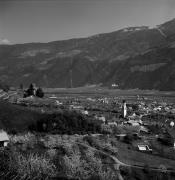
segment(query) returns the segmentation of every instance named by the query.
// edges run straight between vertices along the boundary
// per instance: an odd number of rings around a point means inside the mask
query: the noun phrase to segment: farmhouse
[[[139,146],[138,144],[138,150],[141,151],[152,151],[152,148],[151,150],[149,146],[144,144],[140,144]]]
[[[2,130],[0,130],[0,147],[6,147],[7,146],[9,142],[9,138],[6,132]]]

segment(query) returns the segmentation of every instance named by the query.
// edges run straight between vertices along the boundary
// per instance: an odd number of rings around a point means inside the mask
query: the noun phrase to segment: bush
[[[44,93],[42,89],[43,88],[38,88],[36,91],[36,96],[42,98],[44,97]]]
[[[21,177],[25,176],[31,179],[33,178],[44,179],[46,178],[53,177],[56,175],[56,171],[55,167],[51,161],[45,157],[44,156],[40,156],[36,154],[31,154],[25,157],[25,156],[21,154],[17,154],[16,158],[16,162],[15,165],[17,168],[17,172],[20,177]]]
[[[3,171],[3,173],[7,172],[9,168],[9,164],[10,158],[8,151],[5,151],[1,150],[0,153],[0,163],[1,161],[0,166],[0,173],[2,173]]]
[[[113,130],[113,128],[109,125],[103,124],[102,126],[101,124],[101,129],[103,134],[112,134]]]
[[[56,169],[54,165],[51,161],[51,160],[45,157],[44,155],[40,156],[37,154],[33,154],[25,155],[19,152],[16,152],[9,149],[7,149],[3,151],[0,151],[0,179],[13,179],[14,177],[17,179],[49,179],[56,176]]]
[[[114,171],[109,167],[107,167],[103,166],[101,159],[96,157],[94,152],[92,150],[88,149],[85,152],[84,158],[82,158],[82,155],[78,152],[73,153],[71,156],[69,156],[65,155],[63,158],[63,163],[62,167],[64,167],[65,173],[68,177],[80,179],[86,179],[91,180],[89,179],[107,180],[111,180],[116,179],[116,175]]]
[[[133,134],[128,134],[124,137],[123,142],[124,142],[128,144],[131,144],[134,138],[132,135]]]
[[[101,124],[96,122],[91,119],[80,114],[76,112],[65,111],[60,113],[47,114],[46,113],[44,117],[37,121],[36,125],[30,126],[30,131],[32,126],[34,131],[44,132],[56,134],[85,134],[89,132],[90,133],[100,133],[101,131]]]
[[[8,85],[1,81],[0,82],[0,89],[5,90],[3,91],[8,92],[9,90],[10,89]]]

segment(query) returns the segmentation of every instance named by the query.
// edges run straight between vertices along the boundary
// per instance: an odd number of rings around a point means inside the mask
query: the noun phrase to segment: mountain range
[[[31,83],[35,83],[39,86],[56,88],[57,87],[76,87],[95,84],[100,84],[104,86],[110,86],[115,83],[121,89],[131,89],[135,88],[144,89],[171,90],[175,90],[175,19],[174,19],[163,24],[152,27],[145,26],[137,27],[129,27],[113,32],[100,34],[84,38],[73,39],[46,43],[31,43],[8,45],[0,45],[0,82],[8,84],[11,86],[17,87],[21,84],[27,86]]]

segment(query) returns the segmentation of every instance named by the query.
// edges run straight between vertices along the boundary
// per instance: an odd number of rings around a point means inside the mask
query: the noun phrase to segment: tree
[[[31,95],[35,96],[36,94],[36,88],[35,84],[31,83],[27,91],[27,96],[33,96]]]
[[[1,89],[6,92],[10,91],[8,90],[10,89],[8,85],[3,82],[0,81],[0,89]]]
[[[163,144],[169,146],[173,146],[174,140],[173,142],[173,137],[167,132],[165,133],[158,138],[159,141]]]
[[[128,144],[132,144],[132,142],[134,138],[132,134],[128,133],[127,134],[124,138],[123,141],[124,142]]]
[[[44,93],[42,89],[42,88],[39,87],[36,91],[36,96],[42,98],[44,97]]]

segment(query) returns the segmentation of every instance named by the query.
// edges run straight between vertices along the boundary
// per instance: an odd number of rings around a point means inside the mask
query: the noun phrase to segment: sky
[[[141,26],[143,25],[154,26],[175,18],[175,0],[0,0],[0,44],[6,44],[13,43],[11,44],[34,42],[45,42],[90,36],[95,34],[115,31],[130,26]]]

